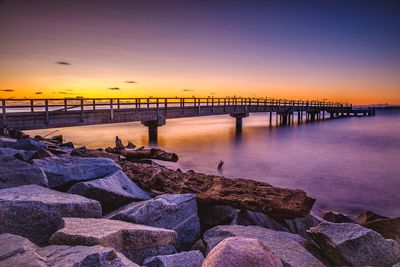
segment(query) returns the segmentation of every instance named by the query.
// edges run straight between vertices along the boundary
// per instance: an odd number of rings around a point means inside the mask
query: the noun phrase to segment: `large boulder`
[[[39,186],[35,185],[27,185],[23,186],[10,188],[0,190],[0,233],[10,233],[26,237],[33,242],[37,244],[46,243],[51,235],[63,226],[63,217],[100,217],[102,214],[100,203],[77,195],[63,193]]]
[[[1,137],[0,140],[0,147],[6,147],[15,149],[20,150],[34,150],[45,149],[48,147],[45,143],[29,138],[17,140],[10,138],[5,137]]]
[[[279,257],[278,257],[273,253],[260,241],[256,239],[236,237],[229,237],[220,242],[217,246],[213,248],[206,258],[203,264],[203,267],[242,267],[246,266],[257,267],[262,267],[266,266],[271,267],[282,267],[283,265]]]
[[[47,187],[48,181],[46,176],[42,169],[10,156],[0,156],[0,189],[14,187],[22,185],[36,184],[42,186]]]
[[[244,210],[242,210],[236,214],[231,223],[233,225],[255,226],[259,226],[270,229],[278,231],[289,231],[288,229],[279,223],[274,219],[263,213],[259,212],[255,212]]]
[[[197,213],[197,209],[195,197],[193,194],[164,194],[153,199],[141,202],[129,204],[118,211],[110,215],[109,218],[124,221],[169,229],[176,231],[178,235],[176,246],[178,250],[189,248],[199,237],[200,233],[200,225]]]
[[[64,218],[64,227],[53,234],[50,240],[50,244],[63,245],[68,245],[72,246],[81,245],[90,246],[99,245],[113,248],[119,252],[121,252],[131,260],[138,264],[142,264],[143,259],[163,253],[171,253],[169,247],[176,243],[176,232],[171,230],[129,223],[115,220],[83,218]]]
[[[235,217],[239,211],[231,206],[225,205],[198,205],[198,215],[203,229],[207,230],[208,229],[214,227],[218,225],[229,225]]]
[[[159,192],[173,194],[180,194],[191,193],[196,194],[196,198],[199,204],[204,205],[228,205],[238,209],[242,209],[265,213],[274,218],[279,219],[285,219],[308,215],[316,199],[309,198],[304,191],[274,187],[266,183],[243,179],[238,178],[234,179],[229,179],[221,176],[207,175],[191,171],[186,173],[172,170],[156,164],[147,164],[125,161],[121,161],[122,168],[129,178],[145,190],[153,190]]]
[[[324,251],[327,256],[337,265],[356,266],[390,266],[400,261],[400,246],[395,240],[385,239],[379,234],[374,231],[356,224],[348,223],[334,223],[324,222],[310,229],[309,232],[311,236],[315,241]]]
[[[361,214],[357,216],[356,220],[359,224],[363,226],[371,229],[377,232],[387,239],[391,239],[396,240],[400,245],[400,217],[392,218],[387,217],[379,215],[370,211]]]
[[[44,170],[48,179],[49,187],[57,189],[66,190],[75,183],[90,180],[101,178],[109,175],[121,169],[119,165],[110,159],[102,158],[93,158],[71,157],[64,157],[62,158],[50,158],[34,159],[33,161],[34,165],[38,166]]]
[[[224,225],[212,228],[204,233],[204,240],[207,245],[207,250],[210,251],[215,247],[223,240],[229,237],[238,237],[251,238],[259,240],[273,253],[280,258],[285,266],[323,266],[325,265],[304,248],[309,244],[306,240],[299,236],[294,234],[281,231],[276,231],[257,226]]]
[[[27,239],[17,235],[9,234],[0,234],[0,265],[5,267],[10,266],[20,267],[18,266],[31,267],[47,267],[46,259],[40,255],[37,251],[38,247]]]
[[[117,253],[114,249],[97,246],[87,247],[89,246],[77,246],[73,247],[67,246],[48,246],[40,248],[25,238],[20,236],[9,234],[0,234],[0,266],[9,267],[7,266],[24,267],[73,267],[80,266],[103,267],[107,267],[111,266],[116,267],[139,267],[137,265],[127,259],[124,255]]]
[[[203,263],[204,259],[203,254],[199,251],[188,251],[170,255],[164,255],[156,256],[146,259],[143,264],[147,267],[183,267],[181,266],[190,267],[201,267]]]
[[[75,267],[79,266],[98,267],[140,267],[128,259],[122,254],[117,252],[112,248],[97,246],[63,246],[51,245],[40,249],[38,251],[41,255],[47,259],[47,263],[49,267]]]
[[[102,205],[103,211],[107,212],[127,203],[140,200],[147,200],[151,198],[150,194],[139,187],[133,182],[121,171],[116,172],[103,178],[98,179],[85,182],[81,182],[74,185],[69,189],[68,193],[81,195],[82,196],[99,201]]]

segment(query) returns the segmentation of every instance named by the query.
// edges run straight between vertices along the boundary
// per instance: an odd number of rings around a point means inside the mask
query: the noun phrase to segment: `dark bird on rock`
[[[218,170],[222,169],[224,162],[225,161],[220,160],[220,161],[217,168],[218,168]]]

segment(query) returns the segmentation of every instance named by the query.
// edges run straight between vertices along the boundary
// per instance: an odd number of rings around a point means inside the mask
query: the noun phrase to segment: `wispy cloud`
[[[193,92],[195,90],[189,89],[183,89],[184,92]]]
[[[138,82],[130,80],[124,82],[127,83],[134,84],[138,83]]]
[[[107,89],[111,90],[120,90],[120,88],[118,87],[112,87]]]
[[[12,89],[0,89],[0,91],[7,92],[13,92],[16,90]]]
[[[40,95],[44,93],[42,92],[35,92],[36,95]]]
[[[69,65],[67,66],[72,65],[68,62],[62,61],[58,61],[54,63],[57,63],[55,64],[64,65]]]

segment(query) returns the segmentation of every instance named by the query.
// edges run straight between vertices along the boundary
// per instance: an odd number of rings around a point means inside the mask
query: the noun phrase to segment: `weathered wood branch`
[[[221,176],[207,175],[190,171],[185,173],[172,170],[156,164],[147,164],[125,161],[121,161],[120,163],[124,171],[132,180],[143,188],[158,193],[173,193],[177,194],[190,193],[194,193],[200,204],[216,204],[229,205],[239,209],[243,209],[262,212],[278,219],[282,219],[306,216],[310,211],[316,199],[309,198],[304,191],[274,187],[266,183],[258,182],[239,178],[235,179],[229,179]]]

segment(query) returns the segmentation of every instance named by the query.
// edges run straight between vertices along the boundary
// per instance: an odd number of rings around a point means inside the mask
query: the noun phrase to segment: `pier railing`
[[[4,99],[0,99],[0,108],[4,118],[6,113],[25,112],[43,112],[48,113],[58,111],[62,111],[66,112],[79,110],[118,109],[132,108],[137,109],[164,108],[173,107],[197,107],[240,106],[275,107],[293,107],[326,108],[352,108],[351,104],[333,102],[310,100],[292,100],[264,98],[243,98],[237,97],[219,98],[209,97],[207,98],[69,98],[17,99],[12,98]]]

